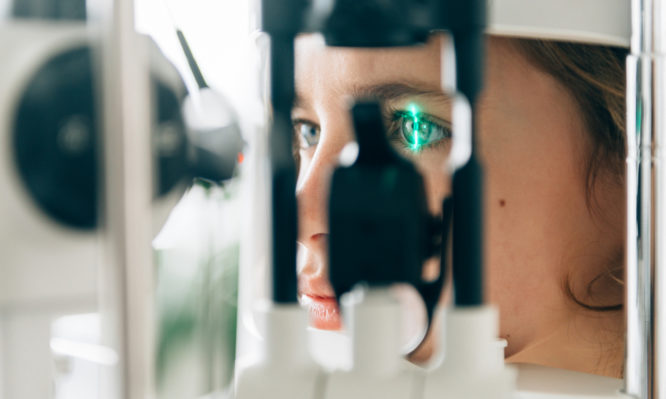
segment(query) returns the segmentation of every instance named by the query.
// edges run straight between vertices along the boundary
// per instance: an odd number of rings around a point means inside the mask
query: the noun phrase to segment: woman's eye
[[[414,152],[416,152],[432,146],[445,139],[451,138],[451,129],[443,124],[432,121],[430,117],[410,109],[410,111],[398,111],[394,113],[394,126],[391,130],[392,139],[399,141],[407,148]]]
[[[311,122],[300,120],[295,120],[294,123],[294,127],[295,133],[300,144],[300,149],[307,149],[317,145],[319,141],[320,135],[320,128],[315,124]]]

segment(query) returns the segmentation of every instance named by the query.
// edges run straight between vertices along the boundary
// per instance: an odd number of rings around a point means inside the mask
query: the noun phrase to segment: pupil
[[[418,131],[419,137],[419,141],[422,142],[428,141],[429,138],[432,132],[432,127],[429,123],[425,123],[423,122],[419,124],[419,133]]]

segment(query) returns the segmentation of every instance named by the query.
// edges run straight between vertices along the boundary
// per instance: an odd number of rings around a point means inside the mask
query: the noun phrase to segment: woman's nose
[[[327,210],[330,181],[335,164],[332,156],[328,156],[322,153],[315,153],[314,158],[308,162],[304,162],[306,167],[301,169],[298,181],[297,190],[299,229],[298,242],[310,249],[319,236],[328,234]]]
[[[328,138],[322,130],[322,139],[317,146],[311,159],[304,160],[301,166],[297,187],[298,212],[299,220],[299,232],[298,239],[299,243],[307,247],[317,247],[316,243],[326,237],[328,233],[328,199],[330,190],[331,176],[338,163],[339,154],[351,137],[349,131],[332,136],[329,132]]]

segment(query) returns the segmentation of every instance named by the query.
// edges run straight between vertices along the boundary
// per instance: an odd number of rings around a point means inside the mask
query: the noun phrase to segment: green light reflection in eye
[[[412,135],[413,141],[410,147],[411,147],[412,151],[418,152],[421,146],[419,142],[420,120],[420,112],[415,104],[410,104],[408,107],[409,116],[411,117],[412,121]]]

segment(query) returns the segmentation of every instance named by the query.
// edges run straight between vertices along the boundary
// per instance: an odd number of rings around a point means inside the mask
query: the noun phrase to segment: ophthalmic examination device
[[[648,399],[664,397],[665,289],[664,177],[661,148],[664,137],[664,51],[666,4],[659,0],[261,0],[261,28],[269,36],[270,120],[267,130],[270,240],[267,259],[271,282],[270,299],[253,311],[262,334],[257,358],[237,360],[234,387],[222,397],[252,398],[626,398]],[[132,0],[119,0],[108,3],[103,19],[82,11],[57,22],[19,20],[1,25],[3,54],[13,54],[3,62],[0,98],[0,173],[3,257],[0,272],[0,399],[43,397],[48,391],[49,364],[37,367],[44,349],[34,343],[48,340],[47,323],[54,315],[103,307],[103,341],[95,359],[109,372],[99,382],[100,398],[153,398],[154,373],[152,316],[153,286],[150,239],[157,205],[174,203],[185,180],[195,176],[215,180],[225,179],[239,144],[218,140],[227,126],[193,131],[181,78],[135,33]],[[626,359],[623,380],[533,366],[504,364],[504,344],[498,337],[498,311],[484,299],[483,203],[484,168],[478,152],[476,116],[479,95],[483,88],[485,34],[597,43],[631,48],[627,63],[627,130]],[[452,194],[441,203],[441,216],[435,219],[427,211],[423,177],[411,162],[396,153],[388,142],[379,101],[372,98],[356,98],[350,112],[358,152],[354,160],[338,167],[332,176],[328,208],[330,280],[346,321],[351,362],[348,367],[327,367],[316,361],[305,342],[311,339],[306,312],[297,299],[297,221],[296,179],[291,114],[295,96],[295,38],[302,33],[320,33],[328,46],[354,48],[390,48],[422,45],[434,32],[447,34],[454,51],[444,54],[441,67],[456,74],[443,74],[442,90],[453,98],[453,144],[447,167],[452,177]],[[440,319],[442,351],[430,368],[420,368],[406,362],[399,336],[401,307],[390,289],[398,284],[413,286],[423,300],[429,325]],[[442,268],[436,281],[422,280],[424,261],[438,257]],[[446,308],[438,306],[444,285],[453,286],[453,304]],[[201,92],[208,86],[190,54],[189,60]],[[105,263],[96,276],[82,265],[97,263]],[[77,274],[79,285],[66,281]]]

